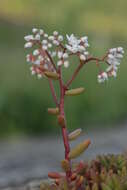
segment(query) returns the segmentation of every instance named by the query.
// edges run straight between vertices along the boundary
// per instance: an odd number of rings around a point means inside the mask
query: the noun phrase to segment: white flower
[[[113,67],[110,65],[106,70],[106,72],[110,72],[111,71]]]
[[[117,77],[117,73],[114,69],[111,73],[113,77]]]
[[[87,52],[86,50],[84,53],[85,56],[88,56],[89,54],[88,50]]]
[[[55,36],[59,35],[58,34],[58,31],[54,31],[53,34]]]
[[[85,47],[89,47],[91,46],[87,43],[85,43]]]
[[[86,59],[85,55],[81,54],[80,56],[80,60],[85,61]]]
[[[69,67],[69,62],[68,61],[64,61],[64,67],[67,68]]]
[[[86,48],[83,46],[81,45],[78,47],[80,52],[85,51]]]
[[[67,68],[69,66],[69,62],[66,60],[68,57],[68,53],[63,53],[62,51],[58,51],[58,58],[60,59],[57,63],[58,66],[65,65],[63,66]]]
[[[54,36],[49,36],[48,39],[52,41],[54,40]]]
[[[108,76],[106,72],[102,72],[101,75],[106,81],[108,78]]]
[[[60,60],[63,56],[63,52],[62,51],[58,51],[58,57]]]
[[[48,43],[48,48],[51,48],[52,46],[52,44],[50,43]]]
[[[108,58],[110,59],[114,59],[114,56],[112,54],[108,54]]]
[[[59,41],[55,40],[53,40],[53,44],[57,46],[59,45]]]
[[[115,51],[118,49],[115,48],[113,48],[108,51],[111,53],[117,52]]]
[[[43,67],[46,69],[48,69],[48,65],[46,64],[45,63]]]
[[[41,35],[45,34],[44,33],[44,32],[41,28],[39,31],[40,36]]]
[[[40,60],[36,59],[38,60],[34,61],[35,66],[36,65],[40,65]]]
[[[82,37],[81,36],[81,41],[88,43],[88,37],[86,36]]]
[[[101,83],[105,82],[105,80],[108,80],[108,76],[106,72],[103,72],[99,74],[98,77],[98,82]]]
[[[67,59],[69,57],[68,53],[64,53],[63,55],[63,59]]]
[[[35,75],[36,73],[33,69],[31,72],[32,75]]]
[[[77,39],[74,35],[74,34],[69,35],[71,36],[67,35],[66,35],[68,42],[70,45],[79,45],[80,42],[81,41]]]
[[[73,53],[74,53],[78,52],[79,48],[80,40],[77,39],[74,35],[74,34],[69,35],[71,36],[67,35],[66,35],[68,42],[69,45],[66,45],[66,48]]]
[[[43,40],[42,43],[43,44],[47,44],[49,42],[47,40]]]
[[[37,28],[33,28],[32,31],[34,34],[38,32],[38,29]]]
[[[33,35],[28,35],[23,38],[27,41],[27,42],[31,40],[35,40],[34,39]]]
[[[61,61],[60,59],[57,63],[58,66],[61,66],[63,63],[62,59]]]
[[[47,45],[43,45],[42,47],[45,51],[46,50],[48,49]]]
[[[43,61],[44,59],[42,55],[39,55],[38,58],[40,61]]]
[[[26,55],[26,61],[29,62],[30,62],[30,54]]]
[[[33,55],[36,56],[40,54],[39,50],[37,49],[33,51]]]
[[[63,37],[64,36],[60,35],[59,34],[58,39],[60,42],[63,41]]]
[[[42,74],[38,74],[37,76],[39,80],[40,79],[42,78]]]
[[[35,36],[35,40],[38,40],[39,42],[40,38],[40,34],[36,34]]]
[[[122,47],[119,47],[117,48],[118,52],[124,53],[124,51]]]
[[[85,55],[86,49],[89,45],[88,42],[88,37],[86,37],[86,36],[79,39],[77,39],[74,35],[74,34],[69,35],[71,36],[66,35],[68,41],[68,45],[67,43],[66,46],[67,50],[68,50],[73,53],[77,53],[77,52]],[[84,59],[84,56],[82,56],[80,57]],[[88,52],[87,53],[88,55]]]
[[[73,53],[77,53],[78,52],[78,48],[73,46],[72,48],[71,46],[66,44],[66,48],[71,52]]]
[[[48,38],[48,34],[46,32],[44,35],[45,38]]]
[[[119,64],[120,66],[120,61],[123,57],[124,51],[122,47],[117,47],[119,48],[113,48],[109,50],[109,55],[108,53],[107,62],[111,65],[107,68],[107,72],[110,72],[111,76],[112,76],[116,77],[117,75],[116,71],[117,71]]]
[[[32,42],[27,42],[24,46],[24,48],[31,48],[33,44]]]
[[[123,55],[119,53],[116,55],[116,58],[121,58],[119,59],[123,58]]]

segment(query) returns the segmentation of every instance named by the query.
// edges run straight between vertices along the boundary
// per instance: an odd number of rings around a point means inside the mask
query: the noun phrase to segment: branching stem
[[[84,61],[80,61],[80,63],[74,72],[70,80],[69,79],[65,86],[62,77],[62,75],[61,66],[59,66],[58,70],[56,70],[59,75],[59,79],[60,93],[60,101],[58,102],[55,91],[53,84],[51,79],[49,79],[49,83],[53,98],[55,103],[58,108],[59,106],[59,117],[63,119],[63,122],[59,123],[61,127],[63,140],[65,151],[65,159],[68,160],[69,164],[69,169],[66,173],[66,178],[69,184],[70,180],[72,173],[71,161],[69,157],[70,150],[70,146],[68,137],[68,133],[66,124],[66,120],[64,110],[64,104],[65,92],[69,87],[78,74],[82,67],[86,64],[91,61],[95,61],[97,62],[104,61],[106,57],[106,54],[103,58],[89,57],[88,59]],[[54,62],[52,60],[53,64],[54,66]]]
[[[104,61],[107,56],[107,53],[105,56],[101,58],[91,57],[90,57],[84,61],[80,61],[80,63],[74,72],[72,76],[67,82],[65,86],[67,88],[71,85],[73,81],[76,77],[81,69],[84,65],[91,61],[95,61],[99,62]]]

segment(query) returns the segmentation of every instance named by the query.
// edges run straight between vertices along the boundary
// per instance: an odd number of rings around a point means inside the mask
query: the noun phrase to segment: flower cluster
[[[86,60],[89,53],[85,50],[89,46],[88,41],[88,37],[86,36],[82,37],[78,40],[73,34],[69,36],[67,35],[66,34],[68,44],[62,44],[64,39],[62,35],[61,35],[56,31],[55,30],[51,36],[50,34],[50,36],[41,29],[33,28],[32,30],[32,34],[25,36],[24,38],[26,42],[24,47],[27,48],[31,48],[35,46],[39,48],[34,49],[34,51],[26,56],[26,58],[27,62],[32,63],[32,67],[30,68],[32,75],[37,74],[38,78],[40,78],[44,75],[44,71],[46,70],[50,71],[55,72],[55,70],[52,64],[53,59],[55,56],[57,60],[56,63],[56,67],[62,66],[63,64],[66,69],[69,65],[69,60],[70,53],[75,54],[80,58],[80,60],[84,61]]]
[[[32,75],[33,75],[37,74],[38,78],[41,78],[44,74],[45,71],[50,71],[55,72],[53,65],[51,64],[52,58],[56,56],[57,54],[57,50],[53,51],[53,46],[60,46],[60,44],[63,40],[63,36],[58,34],[57,30],[52,33],[54,34],[50,36],[41,29],[33,28],[32,31],[32,35],[28,35],[24,37],[24,38],[26,42],[24,47],[27,48],[31,48],[36,45],[39,48],[37,48],[31,53],[26,56],[26,58],[27,62],[32,63],[32,67],[30,67],[30,68]],[[67,62],[65,62],[65,67],[67,64]],[[64,56],[65,58],[65,55]]]
[[[78,38],[73,34],[69,35],[66,35],[66,42],[64,45],[64,36],[60,35],[58,31],[54,31],[51,36],[46,33],[41,29],[33,28],[32,30],[32,34],[25,36],[24,38],[26,42],[24,47],[27,48],[32,48],[37,47],[33,50],[33,52],[27,55],[26,58],[27,62],[31,63],[32,65],[30,68],[32,75],[33,75],[37,74],[38,78],[42,78],[42,76],[45,76],[45,72],[48,71],[56,73],[58,68],[62,66],[62,65],[66,68],[68,68],[69,64],[69,57],[73,55],[75,55],[79,57],[81,63],[84,63],[88,61],[91,57],[87,49],[89,46],[88,42],[88,38],[89,37],[85,36]],[[114,48],[109,50],[107,54],[101,59],[97,58],[93,59],[93,60],[105,62],[108,66],[108,68],[104,71],[99,72],[98,78],[98,82],[101,83],[105,82],[110,77],[116,77],[117,75],[118,66],[120,65],[121,58],[123,58],[124,51],[122,47],[117,47],[119,48]]]
[[[69,35],[71,36],[65,35],[67,36],[68,44],[66,44],[66,46],[67,50],[74,54],[75,54],[77,53],[80,57],[81,60],[84,61],[86,60],[89,53],[88,52],[87,50],[86,52],[86,48],[89,47],[88,41],[88,37],[86,36],[82,37],[79,39],[77,39],[74,35],[74,34]]]
[[[110,49],[106,57],[106,61],[108,65],[108,69],[107,67],[106,72],[101,72],[98,76],[98,82],[101,83],[109,79],[107,78],[110,77],[116,77],[117,75],[118,66],[120,65],[120,62],[123,57],[124,51],[122,47],[117,47],[119,48],[114,48]]]
[[[57,53],[58,57],[58,59],[59,59],[57,63],[58,66],[65,65],[63,66],[67,68],[69,65],[69,61],[67,60],[69,56],[68,53],[64,53],[63,51],[58,51],[58,55]]]

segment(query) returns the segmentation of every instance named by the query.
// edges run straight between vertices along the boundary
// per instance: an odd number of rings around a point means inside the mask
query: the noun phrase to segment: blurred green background
[[[53,132],[59,130],[56,126],[56,119],[47,114],[47,107],[52,107],[53,105],[47,81],[45,80],[38,80],[30,75],[29,68],[25,61],[25,57],[26,53],[24,49],[24,36],[29,33],[33,27],[40,27],[50,33],[54,30],[58,30],[62,34],[69,34],[73,33],[78,36],[83,35],[89,35],[89,42],[91,46],[89,51],[96,55],[100,56],[104,54],[106,50],[112,47],[123,46],[126,52],[127,41],[127,0],[60,0],[0,0],[0,137],[16,134],[40,135],[46,132]],[[127,73],[127,61],[126,54],[122,63],[118,74],[118,78],[102,85],[97,83],[97,69],[95,65],[91,63],[84,68],[72,86],[73,87],[84,86],[86,89],[86,93],[80,97],[66,98],[66,111],[69,128],[84,127],[94,127],[98,126],[103,127],[114,126],[126,120],[127,116]],[[68,77],[74,68],[71,66],[67,71],[66,77]]]

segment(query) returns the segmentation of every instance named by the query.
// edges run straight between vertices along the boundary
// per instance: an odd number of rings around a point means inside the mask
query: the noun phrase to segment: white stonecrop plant
[[[48,108],[48,113],[51,114],[56,115],[58,123],[61,128],[65,152],[65,159],[61,163],[62,168],[65,172],[63,174],[54,172],[49,172],[48,176],[53,179],[56,179],[56,185],[60,185],[60,178],[62,177],[66,178],[67,183],[69,188],[66,189],[71,189],[71,185],[73,184],[73,180],[76,170],[73,171],[72,163],[72,159],[76,158],[87,149],[91,142],[89,139],[85,140],[75,147],[71,149],[70,142],[78,137],[81,133],[81,129],[77,129],[71,133],[68,132],[65,112],[64,107],[65,96],[73,96],[78,95],[84,92],[84,88],[83,87],[72,89],[69,88],[77,76],[79,72],[84,66],[92,61],[94,61],[99,69],[98,80],[99,83],[102,83],[108,80],[109,77],[116,77],[118,68],[120,64],[120,62],[123,57],[124,51],[122,47],[114,48],[107,51],[105,55],[101,58],[95,57],[90,54],[87,49],[89,46],[88,41],[88,37],[86,36],[78,38],[73,34],[69,35],[66,35],[66,39],[55,30],[52,35],[49,35],[41,29],[33,28],[32,30],[32,34],[25,36],[25,48],[31,48],[32,52],[27,55],[26,58],[27,62],[31,64],[30,70],[32,75],[36,75],[40,80],[43,76],[47,77],[49,84],[52,96],[55,104],[55,108]],[[78,63],[76,68],[69,80],[65,83],[63,73],[62,71],[63,67],[68,68],[70,64],[69,59],[73,55],[78,57]],[[82,179],[84,180],[82,175],[81,178],[76,178],[76,185],[77,185],[75,189],[81,189],[79,184],[83,183]],[[106,71],[102,71],[101,66],[102,62],[108,65]],[[59,91],[58,95],[54,85],[54,80],[58,82]]]
[[[55,66],[56,68],[57,67],[63,66],[62,65],[66,68],[68,68],[69,64],[69,57],[73,55],[77,55],[79,58],[80,62],[88,62],[88,60],[95,60],[98,66],[100,67],[100,66],[99,62],[104,61],[108,66],[106,70],[107,71],[100,71],[97,78],[98,78],[98,82],[101,83],[107,81],[109,77],[116,77],[117,75],[117,71],[120,64],[120,62],[123,57],[124,51],[122,47],[121,47],[110,49],[102,59],[98,59],[91,56],[87,49],[89,46],[88,41],[88,37],[86,36],[79,38],[73,35],[75,34],[67,35],[66,34],[66,39],[65,46],[63,42],[65,38],[56,31],[55,30],[51,36],[50,34],[50,36],[41,29],[33,28],[32,30],[32,34],[25,36],[24,38],[26,42],[24,47],[27,48],[31,48],[36,47],[36,49],[34,49],[32,53],[28,54],[26,57],[27,62],[31,63],[33,67],[30,67],[31,73],[33,75],[37,74],[38,78],[42,78],[43,75],[44,77],[44,73],[47,69],[47,71],[56,72]],[[51,60],[55,59],[56,65],[54,62],[55,67],[53,65]]]

